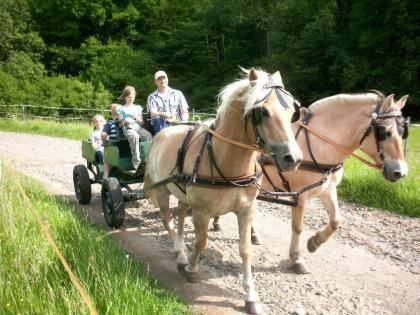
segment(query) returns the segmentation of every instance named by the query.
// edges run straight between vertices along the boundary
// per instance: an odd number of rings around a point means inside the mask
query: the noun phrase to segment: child
[[[103,143],[107,143],[109,141],[117,141],[118,139],[119,130],[118,111],[121,105],[113,103],[110,106],[111,119],[104,125],[101,135],[102,141]],[[109,164],[104,161],[104,178],[108,177],[109,176],[110,168]]]
[[[134,168],[137,169],[141,162],[140,156],[139,143],[141,141],[152,141],[152,136],[148,131],[141,127],[141,123],[143,123],[142,107],[134,104],[136,93],[134,87],[130,86],[126,86],[123,91],[119,99],[124,99],[126,104],[118,109],[118,119],[122,121],[124,133],[128,139],[129,144],[131,149],[132,157],[132,163]]]
[[[95,154],[96,162],[102,164],[103,162],[103,149],[104,151],[103,144],[101,139],[101,135],[103,127],[105,123],[105,120],[103,116],[99,114],[96,114],[98,115],[93,116],[92,121],[94,128],[92,132],[91,131],[90,139],[93,147],[95,151]]]

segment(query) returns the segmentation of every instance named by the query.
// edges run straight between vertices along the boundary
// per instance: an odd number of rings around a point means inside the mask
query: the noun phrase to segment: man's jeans
[[[156,134],[162,130],[163,129],[170,126],[170,124],[165,121],[162,117],[156,117],[152,119],[152,123],[155,133]]]

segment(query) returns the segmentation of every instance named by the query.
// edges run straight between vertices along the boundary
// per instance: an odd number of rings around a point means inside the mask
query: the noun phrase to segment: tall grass
[[[89,314],[89,311],[58,258],[47,241],[21,193],[15,185],[16,178],[21,181],[34,206],[48,223],[49,228],[72,269],[83,284],[100,314],[191,314],[191,309],[184,301],[167,290],[154,279],[149,276],[147,271],[142,265],[135,261],[108,236],[88,222],[87,218],[76,214],[66,201],[49,195],[36,182],[16,174],[12,169],[4,167],[0,186],[0,314]]]
[[[34,134],[38,134],[59,137],[71,139],[76,140],[80,140],[87,139],[93,127],[87,123],[65,122],[50,121],[40,120],[28,120],[6,119],[0,119],[0,130],[7,131],[27,133]]]
[[[420,128],[416,127],[410,127],[410,135],[408,139],[408,151],[407,160],[409,167],[409,172],[407,177],[398,182],[394,183],[385,180],[381,173],[365,166],[356,160],[351,158],[346,161],[345,166],[345,174],[343,180],[338,189],[339,195],[349,200],[370,206],[394,211],[398,213],[410,216],[420,216]]]

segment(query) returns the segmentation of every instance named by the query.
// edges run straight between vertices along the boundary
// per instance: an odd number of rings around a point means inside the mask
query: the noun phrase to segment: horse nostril
[[[294,159],[292,155],[290,154],[286,154],[285,156],[284,154],[283,160],[287,163],[294,163]]]
[[[394,171],[393,174],[393,178],[395,179],[399,179],[403,177],[401,172],[399,171]]]

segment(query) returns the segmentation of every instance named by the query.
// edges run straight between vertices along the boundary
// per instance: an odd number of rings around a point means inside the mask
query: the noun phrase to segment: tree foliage
[[[139,92],[139,102],[144,104],[147,94],[154,90],[153,73],[161,68],[168,72],[171,85],[182,90],[190,103],[195,109],[215,107],[215,96],[220,88],[238,76],[239,67],[261,67],[269,71],[280,70],[287,88],[306,105],[322,97],[343,92],[363,92],[371,88],[399,95],[411,94],[406,111],[415,116],[420,103],[419,87],[420,19],[420,2],[412,0],[361,1],[345,0],[206,0],[200,1],[182,0],[4,0],[0,3],[0,53],[1,71],[13,78],[34,83],[42,77],[59,77],[89,84],[95,89],[103,88],[115,97],[126,84],[134,85]]]

